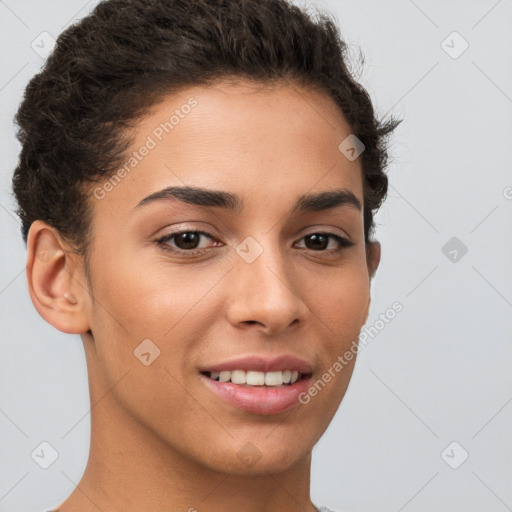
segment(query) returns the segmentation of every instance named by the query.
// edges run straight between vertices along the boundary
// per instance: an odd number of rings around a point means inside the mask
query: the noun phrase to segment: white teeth
[[[236,370],[231,372],[231,382],[232,382],[236,384],[245,384],[246,382],[246,375],[244,371],[240,370]]]
[[[283,384],[282,371],[278,371],[276,372],[267,372],[265,375],[265,385],[268,386],[274,386]]]
[[[215,371],[210,373],[210,378],[224,382],[230,381],[236,384],[246,384],[252,386],[280,386],[284,384],[293,384],[298,380],[300,375],[298,371],[294,371],[286,370],[282,371],[266,372],[235,370],[233,371]]]
[[[221,371],[219,374],[219,378],[220,382],[226,382],[230,380],[231,376],[231,372],[227,371]]]
[[[263,372],[249,371],[246,374],[246,384],[256,386],[265,384],[265,375]]]

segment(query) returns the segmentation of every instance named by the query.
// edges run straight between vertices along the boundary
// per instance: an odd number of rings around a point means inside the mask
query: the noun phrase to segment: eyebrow
[[[151,194],[140,201],[134,209],[147,205],[156,201],[176,199],[189,204],[204,207],[213,207],[222,208],[231,211],[238,212],[242,210],[244,205],[243,200],[240,196],[234,193],[228,192],[188,186],[183,187],[171,186]],[[360,212],[362,208],[361,203],[354,193],[347,189],[337,189],[335,190],[325,191],[318,193],[311,193],[299,197],[292,210],[292,214],[298,214],[328,210],[343,206],[353,207]]]

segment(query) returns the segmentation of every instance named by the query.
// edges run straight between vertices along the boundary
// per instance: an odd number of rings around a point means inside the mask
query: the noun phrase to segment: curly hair
[[[266,84],[281,80],[316,89],[329,95],[340,108],[352,131],[363,143],[362,163],[364,194],[364,222],[365,242],[369,241],[374,229],[374,215],[387,195],[388,180],[384,171],[388,159],[386,138],[401,121],[391,118],[385,122],[377,120],[368,92],[355,80],[347,66],[348,45],[342,40],[335,22],[330,15],[320,11],[314,16],[285,0],[104,0],[87,16],[61,34],[43,69],[30,80],[15,119],[18,129],[17,136],[22,145],[12,184],[22,225],[22,235],[25,242],[32,222],[39,218],[57,229],[77,250],[85,254],[91,235],[91,203],[87,187],[110,174],[119,166],[130,143],[129,130],[155,104],[174,92],[220,79],[243,78]]]

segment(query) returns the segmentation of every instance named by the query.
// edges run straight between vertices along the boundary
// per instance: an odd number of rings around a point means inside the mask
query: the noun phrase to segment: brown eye
[[[329,237],[325,235],[321,234],[313,234],[305,237],[306,242],[308,239],[310,243],[306,243],[306,245],[309,249],[318,250],[326,249],[328,245],[329,241]]]
[[[211,240],[215,240],[208,232],[188,230],[172,233],[164,236],[156,240],[155,243],[163,249],[167,251],[178,253],[186,253],[193,254],[196,252],[202,252],[209,247],[199,247],[202,238],[206,238]]]
[[[343,250],[356,244],[345,238],[333,233],[314,233],[307,235],[302,239],[306,241],[305,243],[306,248],[313,251],[322,252],[338,252]],[[331,251],[326,251],[329,245],[330,239],[334,239],[339,247],[332,248]]]
[[[186,232],[182,233],[173,236],[176,246],[180,249],[196,249],[200,241],[201,235],[195,232]]]

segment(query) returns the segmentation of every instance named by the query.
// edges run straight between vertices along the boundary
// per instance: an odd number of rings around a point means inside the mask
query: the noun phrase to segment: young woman
[[[28,249],[27,274],[30,296],[39,314],[59,331],[82,336],[88,366],[91,407],[91,443],[88,464],[78,485],[56,512],[179,511],[317,511],[310,498],[311,453],[342,401],[353,371],[358,336],[370,309],[370,281],[380,262],[380,244],[373,239],[373,216],[387,192],[385,139],[398,122],[376,120],[368,93],[351,77],[345,62],[345,45],[327,14],[314,18],[283,0],[110,0],[99,3],[91,15],[62,33],[44,69],[29,84],[17,117],[22,148],[13,183]]]

